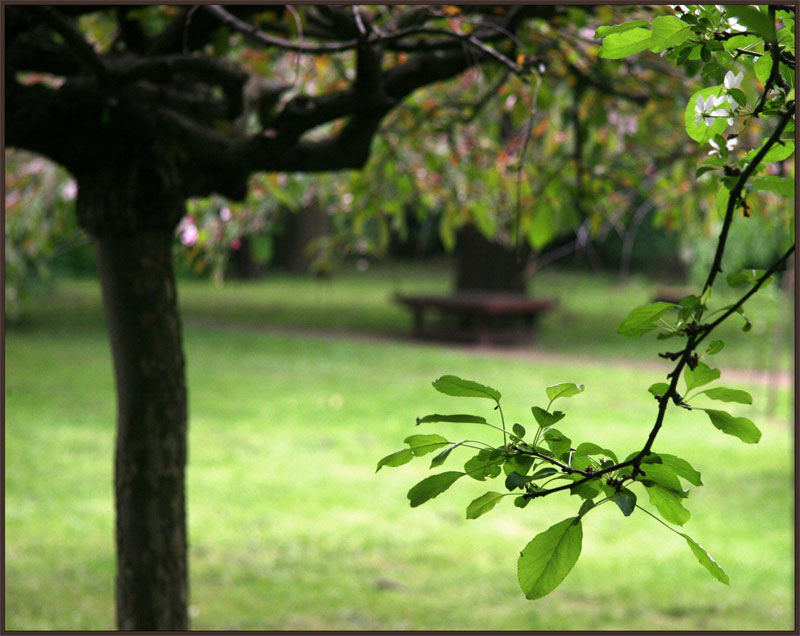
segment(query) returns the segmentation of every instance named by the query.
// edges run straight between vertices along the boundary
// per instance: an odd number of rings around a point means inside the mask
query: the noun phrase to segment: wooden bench
[[[533,339],[536,319],[542,314],[554,308],[556,303],[550,300],[535,300],[522,295],[508,295],[493,293],[465,292],[444,296],[413,296],[396,294],[395,300],[413,311],[413,333],[416,338],[471,341],[483,344]],[[426,321],[426,314],[431,311],[438,313],[441,319],[436,325]]]

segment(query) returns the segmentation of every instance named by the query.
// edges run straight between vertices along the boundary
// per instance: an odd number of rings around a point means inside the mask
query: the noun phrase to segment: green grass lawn
[[[506,417],[532,427],[530,405],[544,403],[544,386],[565,380],[585,383],[586,392],[563,403],[568,416],[559,427],[575,441],[594,441],[624,455],[642,446],[656,409],[647,387],[666,373],[617,362],[652,346],[610,335],[633,302],[648,299],[644,281],[634,281],[608,299],[615,282],[574,274],[542,274],[536,293],[559,292],[564,313],[543,323],[538,347],[565,355],[552,361],[386,339],[331,338],[259,327],[273,324],[402,334],[409,319],[385,300],[398,283],[396,270],[348,274],[326,282],[281,279],[215,290],[200,282],[182,282],[191,417],[188,492],[192,626],[196,629],[486,629],[490,630],[793,629],[793,461],[789,389],[778,390],[777,411],[766,413],[759,387],[727,383],[754,391],[758,404],[729,409],[754,420],[764,432],[759,445],[747,445],[714,429],[702,413],[671,410],[655,449],[683,456],[702,472],[704,484],[687,502],[693,516],[683,529],[706,547],[731,576],[730,588],[709,577],[682,540],[639,511],[626,520],[615,506],[603,506],[585,518],[583,555],[562,586],[542,601],[525,601],[516,581],[517,554],[534,535],[578,510],[578,497],[553,496],[518,510],[507,499],[480,520],[464,520],[465,505],[487,490],[502,490],[502,483],[459,480],[450,491],[416,509],[409,508],[405,492],[426,475],[430,456],[374,474],[375,462],[417,431],[413,418],[427,413],[465,410],[495,417],[479,400],[465,401],[435,393],[429,381],[447,372],[482,381],[502,390]],[[27,325],[6,332],[6,629],[113,629],[113,543],[112,460],[114,401],[110,358],[94,282],[67,283],[33,313]],[[725,378],[725,366],[747,366],[758,345],[730,343],[717,357]],[[400,273],[402,289],[446,289],[445,271],[427,277],[415,270]],[[458,438],[465,425],[427,425],[427,430]],[[780,299],[763,300],[768,321],[780,316]],[[750,335],[764,347],[774,340],[767,331]],[[444,466],[456,469],[470,456],[465,452]]]

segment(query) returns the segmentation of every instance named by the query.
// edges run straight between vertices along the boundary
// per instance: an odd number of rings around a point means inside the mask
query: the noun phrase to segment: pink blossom
[[[70,180],[62,186],[60,193],[63,199],[70,201],[75,199],[78,190],[76,182],[72,180]]]
[[[235,251],[241,248],[241,243],[240,239],[236,238],[234,238],[230,243],[231,248]]]
[[[190,246],[194,245],[197,241],[199,234],[197,227],[192,223],[188,223],[184,225],[184,227],[180,239],[182,244],[186,246]]]
[[[223,222],[227,222],[230,221],[231,217],[232,217],[230,209],[226,207],[225,207],[220,210],[219,214],[220,218]]]

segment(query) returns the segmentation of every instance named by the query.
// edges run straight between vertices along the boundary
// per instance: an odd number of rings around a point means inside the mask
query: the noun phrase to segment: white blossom
[[[738,143],[738,138],[734,136],[728,138],[725,145],[728,152],[730,152],[734,150]],[[720,147],[713,139],[708,141],[713,150],[708,152],[708,155],[714,155],[721,156]]]
[[[724,78],[724,86],[727,90],[736,89],[740,87],[743,80],[743,72],[739,72],[738,74],[734,75],[732,71],[728,71]]]
[[[727,101],[727,96],[717,96],[711,95],[704,101],[702,96],[698,96],[695,107],[696,119],[696,125],[698,125],[703,121],[708,126],[714,125],[714,119],[718,117],[729,117],[729,125],[733,123],[728,110],[717,108]]]

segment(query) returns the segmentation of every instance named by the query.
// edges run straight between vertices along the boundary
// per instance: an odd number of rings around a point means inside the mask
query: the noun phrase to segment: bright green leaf
[[[650,43],[651,31],[640,27],[636,27],[625,31],[609,34],[603,40],[602,45],[598,51],[598,56],[602,58],[611,59],[620,59],[638,53],[647,49]]]
[[[469,380],[465,380],[451,375],[445,375],[434,381],[433,386],[436,390],[447,395],[462,397],[476,397],[492,399],[496,402],[500,400],[501,396],[500,392],[490,387]]]
[[[552,385],[546,388],[547,397],[552,401],[558,398],[565,397],[571,397],[584,391],[584,385],[577,385],[573,383],[559,383],[561,384]]]
[[[634,309],[618,328],[617,333],[627,337],[638,337],[657,327],[657,320],[676,306],[672,303],[660,302],[650,304],[641,306]]]
[[[615,33],[619,33],[638,27],[646,26],[650,23],[646,20],[640,19],[616,25],[608,26],[602,26],[598,27],[594,35],[595,39],[599,39]]]
[[[430,434],[428,435],[413,435],[406,438],[403,443],[408,444],[414,456],[421,456],[452,443],[449,440],[437,434]]]
[[[483,481],[487,478],[493,478],[500,474],[501,470],[500,464],[506,460],[503,456],[497,458],[492,456],[492,451],[485,449],[479,452],[465,463],[464,468],[466,474],[479,481]]]
[[[390,454],[382,458],[377,465],[376,472],[380,470],[383,466],[396,467],[407,463],[415,456],[410,449],[401,449]]]
[[[691,33],[690,25],[676,17],[671,15],[655,17],[652,27],[652,33],[649,44],[649,50],[656,53],[668,48],[677,46],[681,44],[690,37]]]
[[[664,382],[655,383],[649,387],[648,391],[655,396],[661,396],[665,395],[669,388],[669,384]]]
[[[794,196],[795,186],[795,180],[791,177],[782,177],[771,175],[767,176],[762,176],[754,177],[749,181],[756,190],[766,191],[786,196]]]
[[[724,411],[709,409],[701,409],[707,413],[713,425],[723,432],[737,437],[746,443],[757,443],[761,437],[761,432],[752,421],[747,418],[741,417],[735,417]]]
[[[590,442],[583,442],[576,449],[575,455],[602,455],[611,459],[616,463],[618,462],[617,457],[614,452]]]
[[[455,471],[449,471],[430,476],[424,479],[411,488],[407,494],[411,507],[416,507],[437,496],[448,489],[453,483],[466,473]]]
[[[672,491],[683,498],[685,494],[678,478],[672,468],[662,463],[647,463],[643,468],[646,475],[637,478],[645,482],[651,482]]]
[[[713,355],[719,352],[724,348],[725,344],[723,340],[713,340],[708,346],[705,353],[709,355]]]
[[[466,519],[475,519],[492,510],[495,506],[504,496],[503,494],[490,491],[472,501],[468,506],[466,512]]]
[[[687,367],[684,372],[684,379],[687,392],[695,388],[706,384],[720,378],[721,372],[717,369],[712,369],[702,361],[697,363],[694,369]]]
[[[707,551],[699,544],[687,535],[683,533],[679,533],[684,538],[701,565],[707,569],[711,574],[715,578],[724,584],[729,585],[729,577],[725,572]]]
[[[770,55],[763,55],[757,59],[754,64],[754,71],[757,78],[760,81],[762,85],[766,85],[769,76],[771,72],[772,64],[772,59]]]
[[[673,470],[675,474],[685,479],[690,483],[696,486],[702,486],[701,473],[692,467],[688,461],[670,454],[658,454],[663,464],[667,466]]]
[[[545,432],[543,437],[545,442],[556,457],[568,452],[571,446],[571,440],[562,433],[556,429],[551,428]]]
[[[523,550],[518,561],[518,578],[520,586],[527,599],[538,599],[552,592],[564,579],[576,563],[581,551],[582,543],[582,526],[579,518],[573,517],[556,524],[535,537]]]
[[[562,419],[566,415],[560,411],[556,411],[552,414],[545,410],[535,406],[530,409],[534,417],[541,428],[545,428],[553,425]]]
[[[682,506],[681,501],[682,497],[673,491],[656,484],[646,487],[651,504],[654,505],[661,515],[665,520],[678,525],[682,525],[690,518],[690,512]]]
[[[712,399],[725,402],[734,402],[744,404],[752,404],[752,396],[745,391],[721,387],[704,390],[701,393]]]

